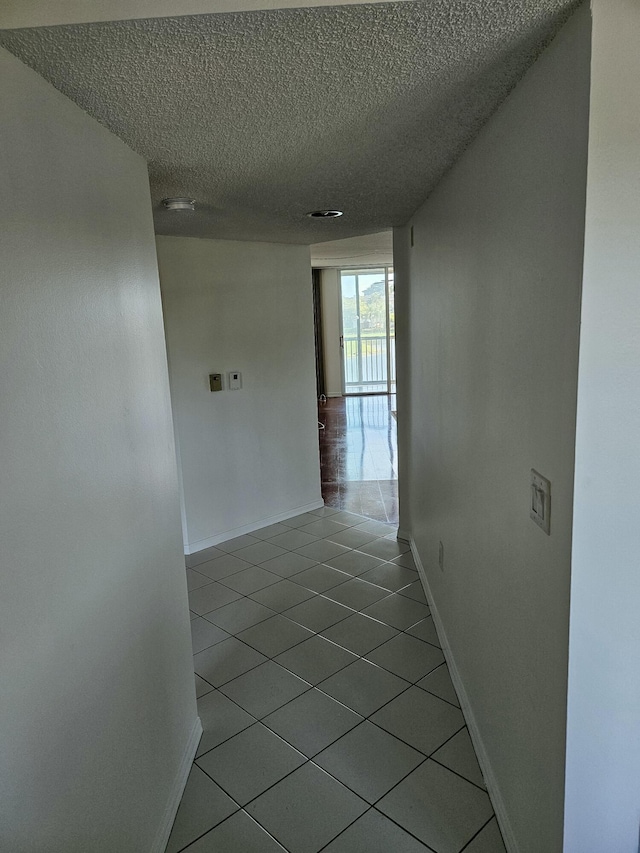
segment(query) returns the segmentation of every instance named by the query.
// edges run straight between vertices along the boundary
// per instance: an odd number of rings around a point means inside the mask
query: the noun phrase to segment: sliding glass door
[[[395,322],[393,269],[389,267],[372,269],[350,270],[341,271],[342,350],[344,394],[385,393],[395,393],[396,372],[395,367]]]

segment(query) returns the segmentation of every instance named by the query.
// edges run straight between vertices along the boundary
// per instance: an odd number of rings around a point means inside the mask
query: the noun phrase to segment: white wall
[[[332,268],[338,269],[347,267],[364,266],[393,266],[393,233],[391,229],[381,232],[319,243],[311,244],[311,263],[313,267],[325,269]]]
[[[410,314],[410,425],[405,461],[404,500],[410,502],[410,527],[466,697],[510,848],[525,853],[558,853],[562,847],[563,791],[574,437],[587,145],[590,15],[584,6],[558,35],[413,219],[415,246],[411,249],[408,226],[396,233],[396,272]],[[552,480],[552,534],[548,538],[529,518],[531,467]],[[439,540],[444,543],[445,571],[438,569]],[[400,400],[400,417],[407,410],[406,401]]]
[[[640,792],[640,505],[637,493],[640,480],[640,59],[640,8],[627,0],[593,0],[593,51],[583,299],[579,370],[571,620],[565,840],[565,853],[637,853],[639,844]]]
[[[340,273],[338,269],[321,269],[321,295],[325,385],[327,397],[342,397],[343,379],[342,355],[340,345],[341,326],[340,315]]]
[[[289,245],[160,237],[157,241],[167,341],[172,399],[181,466],[186,523],[185,542],[187,554],[322,503],[319,472],[311,274],[308,247]],[[235,370],[243,373],[243,390],[210,393],[208,374]]]
[[[397,420],[398,462],[398,501],[399,511],[398,538],[411,541],[412,447],[411,431],[412,425],[412,367],[410,339],[412,326],[411,311],[411,302],[412,280],[410,268],[411,246],[409,228],[396,228],[393,233],[394,299],[396,335],[396,398]],[[416,400],[419,409],[423,405],[421,393],[416,388]],[[418,336],[421,329],[417,328]]]
[[[175,0],[58,0],[54,3],[49,0],[2,0],[0,11],[0,28],[17,28],[106,21],[132,20],[154,17],[174,17],[178,15],[187,15],[305,7],[350,5],[361,0],[181,0],[178,8]],[[386,0],[372,0],[372,2],[386,2]]]
[[[0,378],[1,468],[0,521],[2,590],[0,609],[0,849],[17,853],[139,853],[158,849],[184,756],[197,723],[192,673],[176,472],[159,291],[146,167],[143,160],[7,52],[0,50],[0,171],[3,176],[3,203],[0,213]]]

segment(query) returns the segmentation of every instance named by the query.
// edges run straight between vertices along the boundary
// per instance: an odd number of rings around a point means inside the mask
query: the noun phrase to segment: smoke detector
[[[191,211],[195,210],[195,200],[187,197],[171,197],[162,199],[162,203],[166,209],[171,211],[182,210],[186,210]]]
[[[314,218],[334,218],[339,217],[343,215],[343,211],[337,210],[317,210],[305,214],[309,217]]]

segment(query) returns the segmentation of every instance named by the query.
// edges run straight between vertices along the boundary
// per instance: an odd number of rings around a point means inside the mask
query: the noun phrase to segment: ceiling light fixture
[[[187,197],[171,197],[162,199],[162,203],[166,209],[171,211],[182,210],[187,210],[191,211],[195,210],[195,200]]]
[[[339,217],[343,215],[343,211],[337,210],[317,210],[305,214],[309,217],[314,218],[334,218]]]

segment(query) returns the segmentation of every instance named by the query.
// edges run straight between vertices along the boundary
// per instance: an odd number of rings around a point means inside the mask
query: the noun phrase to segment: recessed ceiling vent
[[[337,210],[317,210],[305,214],[309,217],[314,218],[334,218],[339,217],[343,215],[343,211]]]
[[[171,211],[184,210],[191,211],[195,210],[195,200],[187,197],[172,197],[163,199],[162,203],[166,209]]]

